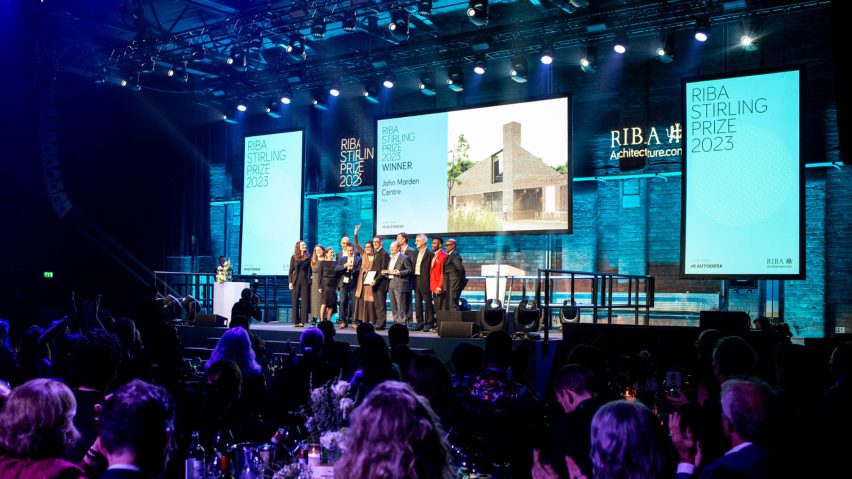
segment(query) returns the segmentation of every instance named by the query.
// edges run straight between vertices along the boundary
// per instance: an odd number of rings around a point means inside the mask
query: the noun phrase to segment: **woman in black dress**
[[[307,253],[307,247],[305,242],[300,240],[296,243],[294,254],[291,258],[289,272],[289,287],[291,291],[292,301],[292,320],[295,327],[304,327],[304,324],[308,319],[310,311],[310,278],[311,274],[310,263],[310,258]]]
[[[333,313],[335,312],[337,303],[337,293],[338,273],[342,271],[342,267],[338,266],[334,258],[334,252],[333,248],[326,248],[324,252],[322,261],[320,263],[320,270],[321,282],[320,287],[321,307],[320,316],[321,320],[330,320]]]

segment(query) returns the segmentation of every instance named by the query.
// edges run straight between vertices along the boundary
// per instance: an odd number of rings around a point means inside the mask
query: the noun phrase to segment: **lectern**
[[[242,290],[250,287],[250,283],[246,282],[227,282],[223,283],[214,283],[213,298],[213,310],[214,314],[224,317],[230,320],[231,310],[234,304],[240,300]]]

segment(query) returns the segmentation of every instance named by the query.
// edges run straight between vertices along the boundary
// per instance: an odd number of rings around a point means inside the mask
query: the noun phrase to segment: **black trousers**
[[[386,322],[387,312],[386,300],[387,302],[388,285],[386,281],[375,286],[373,291],[374,301],[374,306],[376,314],[376,326],[383,328]]]
[[[434,307],[436,311],[448,311],[449,307],[447,299],[447,295],[446,291],[441,294],[435,294],[433,301]]]
[[[456,311],[459,310],[459,302],[462,290],[461,282],[461,278],[457,277],[452,277],[444,276],[444,282],[448,303],[448,310]]]
[[[419,323],[428,324],[435,321],[434,310],[431,294],[428,284],[424,287],[420,285],[419,278],[415,278],[414,294],[415,308],[415,320]],[[424,308],[425,310],[425,319],[424,316]]]
[[[355,286],[351,280],[350,283],[340,288],[339,294],[340,302],[340,307],[338,312],[339,316],[339,320],[348,325],[353,321],[355,299]]]
[[[292,311],[291,317],[294,324],[302,323],[303,324],[308,321],[310,314],[310,285],[306,277],[306,281],[298,281],[293,284],[293,290],[291,291]]]

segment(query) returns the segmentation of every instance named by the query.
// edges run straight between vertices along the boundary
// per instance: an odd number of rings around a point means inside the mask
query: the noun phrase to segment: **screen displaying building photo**
[[[401,231],[432,233],[542,232],[552,231],[571,232],[571,186],[569,156],[569,98],[562,98],[378,120],[377,128],[376,216],[377,234],[392,235]]]

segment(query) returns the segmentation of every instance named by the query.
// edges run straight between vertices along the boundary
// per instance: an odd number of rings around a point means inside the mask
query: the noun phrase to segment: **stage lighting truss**
[[[483,26],[488,23],[488,15],[489,5],[488,0],[470,0],[466,12],[468,18],[474,25]]]

